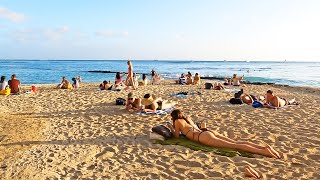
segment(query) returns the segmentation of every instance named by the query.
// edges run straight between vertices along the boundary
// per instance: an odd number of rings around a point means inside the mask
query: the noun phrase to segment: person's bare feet
[[[270,145],[266,144],[266,147],[275,157],[276,158],[280,159],[284,157],[283,156],[282,153],[279,152],[272,148]]]
[[[260,173],[259,173],[255,170],[249,166],[245,167],[244,171],[246,176],[251,177],[257,178],[258,179],[262,177]]]

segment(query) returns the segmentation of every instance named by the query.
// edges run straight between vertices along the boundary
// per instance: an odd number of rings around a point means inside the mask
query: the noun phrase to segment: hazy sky
[[[320,0],[314,0],[164,0],[54,0],[50,1],[30,0],[0,0],[0,58],[21,59],[133,59],[212,60],[273,60],[302,61],[320,61]]]

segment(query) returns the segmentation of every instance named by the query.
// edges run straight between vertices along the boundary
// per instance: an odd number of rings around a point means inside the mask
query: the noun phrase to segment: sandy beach
[[[261,144],[266,143],[285,154],[283,159],[277,159],[260,156],[254,158],[221,156],[210,152],[196,151],[180,146],[153,144],[149,139],[149,132],[153,126],[161,124],[170,119],[169,114],[163,115],[140,115],[124,110],[124,106],[115,106],[115,99],[119,97],[126,98],[129,91],[98,91],[99,83],[85,84],[79,89],[67,90],[53,89],[56,85],[41,86],[36,93],[26,94],[15,96],[0,96],[0,179],[153,179],[245,179],[244,168],[249,165],[259,172],[263,174],[263,179],[320,179],[320,89],[304,87],[300,87],[261,85],[249,85],[243,89],[250,94],[264,94],[269,89],[279,96],[289,98],[295,98],[301,104],[276,110],[263,108],[254,108],[248,105],[232,105],[228,101],[234,94],[227,91],[205,90],[203,86],[177,85],[172,81],[168,80],[160,85],[140,87],[133,92],[137,97],[141,97],[146,93],[152,93],[159,97],[178,102],[177,108],[181,109],[194,120],[207,120],[208,127],[234,139],[246,140]],[[203,95],[190,95],[186,98],[170,97],[170,93],[177,93],[182,91],[199,91]]]

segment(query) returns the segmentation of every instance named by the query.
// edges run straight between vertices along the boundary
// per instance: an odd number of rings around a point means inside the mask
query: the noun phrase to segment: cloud
[[[64,35],[70,31],[68,26],[61,26],[63,27],[56,28],[36,29],[25,29],[27,28],[22,29],[18,29],[12,32],[12,36],[14,40],[20,42],[24,43],[25,42],[36,41],[41,40],[43,43],[43,41],[56,42],[62,40],[66,36]]]
[[[95,34],[97,36],[106,37],[104,38],[120,37],[126,37],[130,34],[126,31],[122,31],[124,32],[117,31],[103,30],[98,30],[100,31],[96,31]]]
[[[53,41],[57,41],[61,39],[62,39],[63,36],[70,31],[69,27],[67,26],[63,26],[58,28],[52,29],[48,29],[44,30],[43,34],[46,38],[47,39]]]
[[[14,40],[20,42],[24,42],[37,40],[39,38],[38,35],[37,31],[32,29],[17,29],[19,30],[15,30],[12,34]]]
[[[18,13],[2,7],[0,7],[0,18],[10,20],[8,21],[17,22],[21,22],[25,20],[26,20],[26,16],[23,14]]]

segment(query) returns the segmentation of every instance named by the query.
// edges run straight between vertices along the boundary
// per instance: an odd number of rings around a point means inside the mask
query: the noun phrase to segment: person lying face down
[[[274,91],[268,90],[266,94],[265,93],[266,100],[266,104],[265,102],[264,107],[271,108],[284,107],[284,106],[293,104],[297,104],[295,100],[295,99],[288,100],[284,98],[280,98],[280,97],[274,95],[273,92]]]
[[[109,81],[108,83],[105,79],[100,85],[100,87],[99,85],[100,90],[111,90],[113,86]]]
[[[132,110],[134,111],[141,110],[141,100],[139,98],[135,98],[134,94],[132,93],[134,92],[129,92],[128,95],[126,103],[126,110],[130,110],[128,111]]]
[[[239,141],[233,140],[218,133],[214,131],[208,130],[203,130],[199,129],[191,119],[184,116],[181,110],[177,109],[172,111],[171,116],[172,121],[172,125],[168,123],[170,129],[174,136],[178,138],[180,137],[180,133],[187,138],[193,141],[196,141],[202,144],[213,147],[220,148],[227,148],[240,150],[256,154],[277,158],[282,158],[282,154],[274,149],[268,145],[263,146],[249,142],[243,141]]]
[[[168,100],[162,100],[162,98],[156,98],[155,95],[147,94],[145,94],[143,99],[141,100],[141,104],[145,107],[141,110],[144,112],[155,112],[156,110],[160,110],[169,108],[175,105],[176,103],[174,102],[170,103],[166,101]]]

